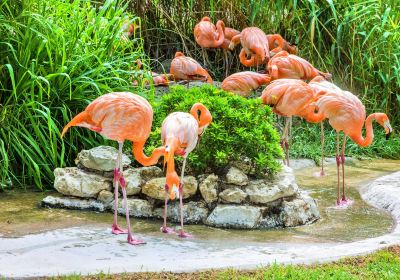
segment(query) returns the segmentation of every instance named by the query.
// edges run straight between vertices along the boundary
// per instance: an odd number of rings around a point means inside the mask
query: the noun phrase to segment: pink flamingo
[[[149,158],[143,152],[144,145],[150,134],[153,117],[153,111],[151,106],[146,99],[138,95],[128,92],[116,92],[103,95],[97,98],[88,105],[85,110],[76,116],[64,127],[61,137],[65,134],[70,127],[75,126],[84,127],[96,132],[107,138],[118,142],[119,147],[118,154],[114,171],[114,222],[112,226],[112,234],[128,234],[127,240],[129,244],[135,245],[144,244],[143,240],[133,238],[130,224],[126,190],[126,182],[123,175],[122,154],[123,142],[127,140],[131,141],[133,145],[133,155],[138,162],[145,166],[154,165],[165,151],[164,147],[160,147],[154,150]],[[123,195],[128,231],[124,230],[119,227],[117,221],[118,195],[118,189],[120,183]]]
[[[389,119],[385,113],[375,113],[371,114],[366,118],[365,108],[361,101],[353,93],[346,91],[342,91],[342,94],[336,95],[324,94],[316,101],[310,104],[311,107],[317,109],[317,113],[313,113],[315,121],[316,120],[327,118],[330,124],[337,132],[336,154],[337,172],[337,206],[346,206],[353,202],[345,197],[345,179],[344,171],[346,138],[348,137],[361,147],[365,147],[371,144],[374,137],[372,125],[372,121],[376,120],[385,130],[387,140],[392,130]],[[340,165],[342,165],[342,195],[340,199]],[[342,150],[340,154],[340,133],[342,130],[344,134],[342,144]],[[362,131],[365,124],[366,136],[363,138]]]
[[[200,103],[196,103],[191,108],[190,113],[178,112],[172,113],[163,121],[161,135],[163,144],[165,148],[164,160],[164,164],[167,163],[166,182],[165,188],[166,192],[165,198],[164,219],[164,223],[160,230],[165,233],[173,233],[174,231],[166,225],[167,203],[169,198],[174,200],[177,195],[179,197],[180,201],[181,229],[179,235],[181,237],[191,237],[191,235],[185,232],[183,226],[183,196],[184,172],[187,158],[189,154],[196,146],[199,140],[199,136],[203,133],[212,120],[212,116],[206,107]],[[182,167],[181,177],[180,180],[175,170],[174,159],[174,154],[182,155],[184,159]],[[179,186],[179,192],[176,191]]]

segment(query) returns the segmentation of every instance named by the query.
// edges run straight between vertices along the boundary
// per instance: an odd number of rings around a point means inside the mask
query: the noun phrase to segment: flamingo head
[[[166,182],[165,189],[169,196],[170,201],[171,200],[174,200],[175,198],[179,198],[179,191],[180,181],[178,175],[175,171],[171,171],[173,172],[167,172],[166,178]]]
[[[175,53],[175,57],[180,57],[185,55],[181,52],[179,51],[178,51]]]
[[[390,124],[390,122],[388,116],[384,113],[376,113],[375,116],[376,121],[385,129],[386,139],[388,140],[393,130]]]

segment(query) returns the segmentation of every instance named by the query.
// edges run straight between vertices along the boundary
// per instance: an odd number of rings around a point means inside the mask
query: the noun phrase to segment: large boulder
[[[203,198],[207,204],[210,204],[218,200],[218,178],[219,177],[214,174],[212,174],[208,176],[200,183],[199,187],[200,191],[200,192]]]
[[[142,188],[142,193],[148,196],[149,197],[160,200],[164,200],[165,198],[165,187],[166,181],[165,177],[160,177],[162,178],[157,178],[149,180]],[[188,198],[192,196],[197,192],[198,184],[196,178],[192,176],[185,176],[184,179],[184,186],[183,197],[184,199]]]
[[[242,171],[239,169],[235,167],[231,167],[226,175],[226,181],[229,185],[230,184],[241,186],[247,185],[249,182],[248,176]]]
[[[198,201],[199,202],[193,201],[183,204],[183,219],[184,223],[195,224],[202,222],[204,222],[208,215],[208,210],[204,202]],[[167,220],[174,222],[180,222],[180,208],[178,202],[174,202],[168,204],[167,211]],[[164,207],[160,208],[154,209],[154,216],[158,218],[163,219]]]
[[[159,167],[155,166],[148,166],[146,167],[142,167],[136,168],[140,173],[141,177],[146,181],[150,180],[151,179],[161,177],[163,176],[163,172]]]
[[[249,206],[241,205],[243,206],[235,205],[217,205],[217,206],[208,217],[206,221],[207,225],[218,227],[233,228],[244,228],[248,229],[257,228],[259,224],[262,215],[260,207]]]
[[[100,175],[92,174],[82,170],[75,167],[69,167],[65,168],[56,168],[54,171],[55,179],[54,184],[54,188],[59,192],[65,195],[87,198],[91,197],[96,198],[102,190],[111,190],[111,186],[112,184],[110,180]]]
[[[129,216],[133,217],[144,218],[149,218],[153,216],[153,211],[152,206],[150,202],[146,200],[133,198],[128,198],[127,201],[128,206],[129,210]],[[121,198],[119,201],[118,212],[119,214],[124,215],[126,214],[125,208],[123,205],[123,201]]]
[[[67,197],[51,196],[46,196],[42,201],[42,206],[57,208],[75,209],[82,210],[92,210],[96,211],[103,212],[109,209],[110,208],[106,205],[100,202],[93,199],[87,199]]]
[[[87,150],[83,150],[80,152],[75,160],[75,164],[79,167],[84,167],[90,169],[101,171],[111,171],[115,169],[118,152],[116,148],[109,146],[100,146]],[[130,165],[131,161],[124,153],[122,157],[122,162],[124,167]]]
[[[234,188],[230,188],[223,191],[219,194],[219,196],[224,203],[236,203],[238,204],[242,202],[246,199],[247,195],[247,193],[236,187]]]
[[[282,212],[280,213],[280,217],[285,227],[293,227],[307,224],[312,223],[319,219],[320,216],[315,200],[313,199],[305,193],[301,193],[299,196],[291,201],[284,201],[282,205]]]
[[[279,173],[276,177],[272,182],[264,179],[251,181],[249,185],[245,190],[249,197],[250,202],[257,204],[267,204],[274,201],[282,198],[294,196],[298,191],[298,187],[295,180],[292,168],[284,167],[283,171]]]

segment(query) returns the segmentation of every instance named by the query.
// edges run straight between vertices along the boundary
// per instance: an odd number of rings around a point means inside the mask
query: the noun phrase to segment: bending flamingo
[[[84,111],[75,116],[63,129],[61,137],[65,134],[70,127],[75,126],[84,127],[96,132],[109,139],[117,141],[119,146],[118,155],[114,172],[114,222],[112,226],[112,234],[128,234],[127,240],[129,244],[137,245],[145,243],[143,240],[133,238],[130,225],[128,203],[127,205],[126,184],[123,174],[122,155],[123,142],[126,140],[133,142],[133,154],[136,160],[143,165],[147,166],[156,164],[165,151],[164,147],[156,148],[149,158],[143,152],[144,145],[150,134],[153,117],[153,111],[151,105],[142,97],[129,92],[115,92],[102,95],[89,104]],[[118,187],[120,183],[123,195],[128,230],[126,231],[119,227],[117,221],[118,193]]]
[[[229,49],[233,50],[233,49],[237,44],[241,43],[242,47],[239,57],[242,64],[247,67],[257,66],[268,63],[270,57],[268,41],[265,33],[260,29],[256,27],[249,27],[244,29],[243,29],[241,33],[233,37],[229,46]],[[250,56],[250,58],[247,57]]]
[[[365,147],[371,144],[374,137],[372,125],[372,121],[376,120],[385,130],[387,140],[392,130],[389,119],[385,113],[376,113],[370,114],[366,119],[366,114],[364,106],[358,97],[347,91],[342,91],[342,94],[334,96],[332,95],[323,95],[314,103],[318,111],[314,114],[315,119],[326,117],[329,121],[329,124],[336,130],[337,134],[336,160],[337,164],[337,206],[347,206],[352,202],[346,198],[345,193],[344,171],[346,138],[348,137],[361,147]],[[340,165],[342,165],[342,195],[340,199]],[[344,134],[342,144],[342,149],[341,153],[339,152],[340,148],[340,133],[342,130]],[[362,132],[364,125],[366,129],[366,138],[363,137]]]
[[[307,120],[308,115],[312,112],[312,108],[308,105],[315,100],[316,97],[312,88],[308,84],[301,80],[293,79],[279,79],[274,81],[264,89],[260,98],[264,104],[272,106],[274,113],[286,117],[285,121],[285,125],[281,140],[281,146],[285,153],[285,157],[284,164],[289,165],[289,127],[291,122],[292,116],[296,116],[304,118]]]
[[[270,52],[276,54],[282,50],[286,51],[290,54],[297,54],[297,50],[296,46],[288,42],[279,34],[268,34],[267,37],[269,48],[270,48]]]
[[[326,79],[330,80],[332,75],[328,73],[321,72],[304,59],[295,55],[290,54],[285,51],[281,51],[275,55],[271,58],[268,64],[268,71],[271,77],[271,80],[286,78],[294,79],[311,80],[317,76],[321,76]]]
[[[194,29],[194,33],[195,41],[202,47],[203,62],[204,66],[206,61],[205,56],[204,48],[219,48],[223,42],[225,37],[224,36],[224,30],[225,26],[223,21],[219,20],[215,26],[209,17],[203,17],[200,22],[195,25]]]
[[[211,84],[213,83],[212,79],[208,72],[203,68],[201,66],[198,62],[191,58],[186,56],[181,52],[176,52],[175,57],[171,63],[170,74],[177,80],[201,80],[206,81]]]
[[[163,144],[165,148],[164,160],[167,164],[166,182],[165,191],[166,189],[164,215],[164,222],[161,231],[165,233],[170,233],[174,232],[172,228],[167,227],[166,222],[167,205],[168,199],[175,199],[177,186],[179,186],[179,192],[178,194],[180,201],[181,229],[179,235],[181,237],[190,237],[191,235],[185,232],[183,226],[183,196],[184,172],[187,158],[189,154],[196,146],[200,136],[211,122],[212,120],[212,116],[206,107],[200,103],[196,103],[191,108],[190,113],[178,112],[172,113],[163,121],[161,135]],[[181,177],[180,180],[175,170],[174,159],[174,154],[182,155],[184,158],[182,169]]]
[[[266,74],[261,74],[256,72],[246,71],[243,72],[239,72],[231,75],[224,79],[221,85],[221,88],[226,91],[227,91],[246,97],[254,90],[255,90],[262,85],[270,83],[270,77]]]

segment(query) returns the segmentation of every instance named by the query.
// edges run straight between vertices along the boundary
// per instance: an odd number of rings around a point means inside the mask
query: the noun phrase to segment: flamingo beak
[[[390,124],[389,120],[387,120],[384,122],[384,126],[386,134],[386,140],[389,140],[390,136],[390,134],[391,134],[393,130]]]

